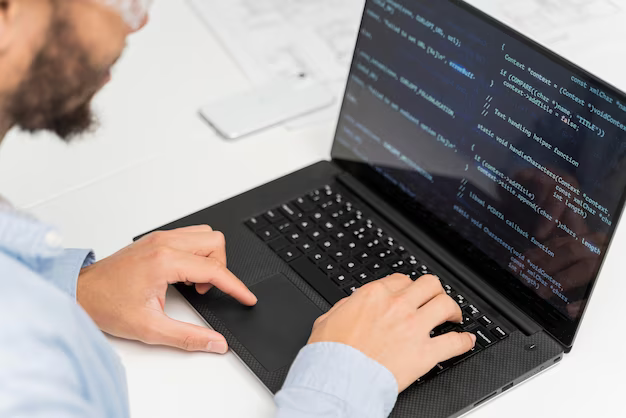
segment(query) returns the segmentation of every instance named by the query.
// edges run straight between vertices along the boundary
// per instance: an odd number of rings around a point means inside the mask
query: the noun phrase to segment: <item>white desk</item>
[[[93,247],[102,258],[129,244],[133,236],[234,195],[328,156],[333,134],[333,121],[292,132],[279,128],[233,144],[220,141],[196,115],[197,107],[215,97],[246,86],[245,78],[182,1],[162,0],[156,4],[149,26],[133,38],[111,85],[98,97],[97,104],[103,116],[103,129],[86,140],[68,147],[45,135],[35,140],[14,133],[4,142],[0,156],[0,189],[5,196],[45,220],[58,225],[65,233],[68,246]],[[622,225],[602,275],[574,350],[559,366],[474,413],[476,418],[624,416],[622,401],[626,387],[623,378],[626,368],[622,347],[626,344],[622,323],[626,281],[622,280],[621,257],[626,251],[626,231]],[[232,353],[222,356],[199,353],[194,354],[111,339],[127,368],[132,414],[136,418],[172,417],[271,418],[274,408],[270,394]],[[202,321],[174,290],[168,297],[167,312],[177,319],[202,325]]]

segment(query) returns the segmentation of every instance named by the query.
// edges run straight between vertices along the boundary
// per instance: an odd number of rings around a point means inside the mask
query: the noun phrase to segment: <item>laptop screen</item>
[[[367,0],[334,144],[333,159],[377,191],[477,273],[566,345],[571,345],[623,206],[626,177],[626,97],[620,92],[466,4],[455,0]]]

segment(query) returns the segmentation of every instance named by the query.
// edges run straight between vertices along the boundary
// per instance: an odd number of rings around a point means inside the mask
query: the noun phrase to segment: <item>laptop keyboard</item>
[[[329,186],[321,188],[248,220],[245,224],[306,281],[332,305],[355,292],[361,286],[394,273],[403,273],[415,281],[424,274],[436,274],[393,237],[389,235],[361,210],[354,205],[348,195]],[[446,281],[441,280],[444,289],[461,307],[463,314],[462,324],[446,323],[434,329],[431,333],[432,338],[452,331],[473,333],[477,338],[477,344],[473,350],[463,355],[439,364],[416,383],[422,383],[477,353],[494,345],[508,336],[508,332]]]

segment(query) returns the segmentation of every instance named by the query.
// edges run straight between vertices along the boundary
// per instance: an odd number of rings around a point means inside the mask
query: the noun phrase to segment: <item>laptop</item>
[[[229,268],[260,298],[257,307],[243,307],[216,289],[203,296],[183,284],[177,288],[207,323],[225,336],[231,348],[270,391],[278,392],[298,351],[306,344],[314,319],[365,284],[397,271],[417,280],[426,273],[439,275],[446,291],[463,309],[463,324],[446,323],[432,330],[432,335],[461,330],[477,335],[476,348],[463,355],[440,364],[400,395],[392,417],[459,417],[559,362],[570,351],[623,208],[626,186],[626,95],[467,4],[457,0],[367,0],[338,122],[330,162],[325,160],[158,229],[165,230],[205,223],[226,234]]]

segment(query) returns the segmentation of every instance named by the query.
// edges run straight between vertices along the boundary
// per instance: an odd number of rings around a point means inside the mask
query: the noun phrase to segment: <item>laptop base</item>
[[[563,348],[543,331],[527,337],[504,318],[499,318],[496,311],[492,315],[507,324],[511,332],[509,337],[492,348],[476,355],[432,380],[410,388],[401,394],[391,417],[404,418],[426,416],[434,418],[457,417],[466,413],[490,395],[499,393],[506,386],[537,373],[563,356]],[[325,313],[331,305],[243,223],[255,215],[279,206],[308,192],[336,182],[337,176],[343,172],[331,162],[323,161],[174,222],[159,229],[166,230],[199,224],[210,224],[214,229],[222,231],[227,238],[227,251],[230,270],[250,288],[277,274],[281,274],[310,301],[313,308]],[[215,288],[206,295],[200,295],[187,286],[177,286],[178,290],[210,325],[225,336],[231,348],[258,378],[274,393],[280,389],[289,369],[289,364],[276,368],[277,362],[261,359],[253,346],[235,335],[241,333],[227,320],[223,320],[218,301],[225,295]],[[424,259],[437,271],[446,271],[444,267],[380,217],[375,221],[406,244],[409,250]],[[484,306],[490,305],[466,288],[465,292]],[[456,283],[457,278],[443,278]],[[364,202],[358,201],[358,205],[367,206]]]

